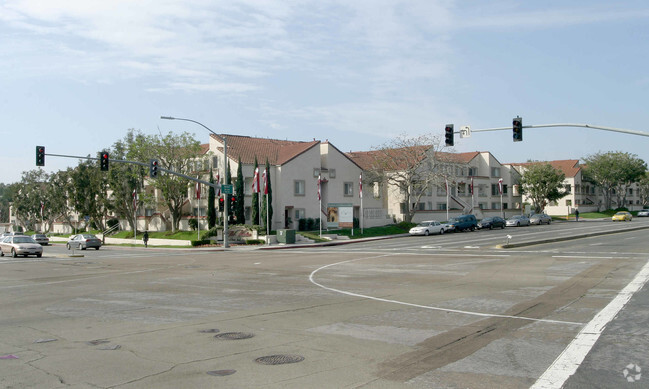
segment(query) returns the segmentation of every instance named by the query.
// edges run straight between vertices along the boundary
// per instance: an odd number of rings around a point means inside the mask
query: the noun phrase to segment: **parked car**
[[[529,226],[530,224],[530,219],[527,217],[523,215],[516,215],[511,217],[506,220],[506,226],[516,226],[514,227],[523,226]]]
[[[461,215],[457,217],[450,218],[447,224],[449,230],[456,232],[467,230],[474,231],[477,227],[477,220],[474,215],[470,214],[471,215]]]
[[[100,239],[98,239],[95,235],[89,234],[80,234],[76,235],[72,235],[68,241],[66,245],[68,250],[73,249],[71,248],[85,250],[88,248],[94,248],[98,251],[102,244]]]
[[[544,224],[550,224],[552,220],[552,218],[548,215],[544,213],[538,213],[540,214],[535,214],[530,217],[530,223],[533,224],[539,225]]]
[[[36,242],[44,246],[47,246],[49,243],[49,239],[46,235],[42,234],[34,234],[32,237]]]
[[[13,236],[8,236],[0,241],[0,255],[11,254],[14,258],[20,255],[28,256],[29,255],[34,255],[37,257],[41,257],[43,252],[43,247],[31,237],[23,235],[17,235]]]
[[[506,224],[505,218],[504,220],[503,218],[496,216],[492,217],[488,217],[484,218],[478,222],[477,227],[478,229],[482,229],[489,228],[487,229],[499,228],[504,229]]]
[[[442,225],[440,222],[433,220],[429,221],[424,221],[409,230],[410,235],[423,235],[427,236],[431,234],[443,234],[445,231],[445,225]]]
[[[630,221],[632,220],[632,216],[629,212],[625,211],[620,211],[613,215],[612,217],[612,221]]]
[[[637,216],[640,217],[649,217],[649,209],[645,209],[638,211]]]

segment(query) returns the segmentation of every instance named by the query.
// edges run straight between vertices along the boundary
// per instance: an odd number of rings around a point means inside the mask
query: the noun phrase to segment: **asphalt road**
[[[0,258],[0,388],[208,388],[524,388],[556,381],[561,374],[554,363],[560,355],[574,356],[570,346],[595,324],[601,333],[585,353],[574,374],[564,382],[565,387],[648,387],[640,369],[649,366],[647,290],[643,283],[605,324],[605,314],[648,262],[647,229],[505,249],[494,248],[501,243],[521,243],[649,225],[649,221],[635,220],[630,223],[591,222],[567,223],[425,237],[408,237],[335,246],[274,250],[181,250],[108,247],[84,252],[83,258],[71,258],[63,246],[47,247],[43,258]]]

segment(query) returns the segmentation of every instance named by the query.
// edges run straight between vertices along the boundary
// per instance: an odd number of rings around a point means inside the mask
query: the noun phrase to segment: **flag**
[[[446,177],[445,179],[445,188],[447,195],[448,193],[448,181]]]
[[[217,185],[216,189],[215,194],[216,197],[220,197],[221,195],[220,176],[219,173],[217,173],[216,179],[215,181]]]
[[[265,169],[263,173],[263,192],[266,196],[268,193],[268,183],[267,170]]]
[[[501,177],[499,180],[498,186],[499,184],[499,194],[503,195],[503,180]]]
[[[319,174],[317,184],[317,190],[318,200],[321,200],[321,177]]]
[[[195,186],[196,194],[196,198],[200,200],[201,196],[201,190],[200,183],[198,182],[196,182]]]
[[[475,194],[474,193],[474,181],[473,177],[471,177],[470,192],[471,195]]]
[[[137,205],[138,197],[137,192],[135,188],[132,194],[133,200],[133,208],[136,209],[137,207]]]
[[[41,201],[40,206],[40,212],[41,218],[43,218],[44,208],[44,202]]]
[[[362,172],[359,177],[359,196],[362,200],[363,196],[362,179]]]
[[[252,192],[255,193],[259,193],[260,191],[259,172],[259,168],[256,168],[254,174],[252,186]]]

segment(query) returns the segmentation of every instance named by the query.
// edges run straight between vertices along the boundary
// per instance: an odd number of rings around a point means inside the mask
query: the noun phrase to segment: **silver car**
[[[409,230],[410,235],[423,235],[427,236],[431,234],[443,234],[445,231],[445,225],[442,225],[440,222],[433,220],[429,221],[424,221]]]
[[[8,236],[0,241],[0,256],[11,254],[11,256],[15,258],[19,255],[23,255],[26,257],[29,255],[34,255],[37,257],[41,257],[43,252],[43,247],[31,237],[22,235],[17,235],[13,236]]]
[[[34,234],[32,237],[36,242],[44,246],[47,246],[49,243],[49,239],[46,235],[42,234]]]
[[[538,213],[540,214],[535,214],[530,217],[530,223],[533,224],[539,225],[544,224],[550,224],[552,220],[552,218],[548,215],[544,213]]]
[[[79,234],[71,236],[66,245],[68,250],[73,249],[78,249],[85,250],[88,248],[94,248],[98,251],[102,244],[100,239],[98,239],[95,235],[91,234]]]
[[[530,219],[527,217],[523,215],[516,215],[511,217],[506,220],[506,225],[507,227],[514,226],[516,227],[521,226],[529,226],[530,224]]]

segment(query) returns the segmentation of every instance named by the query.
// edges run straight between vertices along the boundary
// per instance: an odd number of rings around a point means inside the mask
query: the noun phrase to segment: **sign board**
[[[233,194],[233,185],[229,184],[223,184],[222,186],[221,184],[221,189],[222,193],[227,194]]]
[[[471,136],[471,130],[470,126],[462,126],[460,130],[460,138],[467,138]]]
[[[327,226],[330,228],[353,228],[353,204],[349,203],[330,203],[327,207]]]

